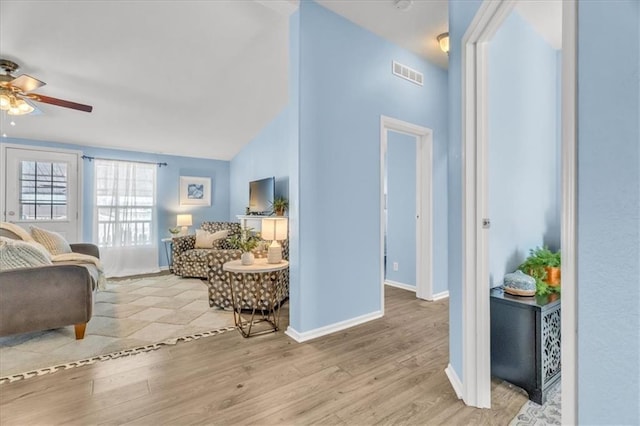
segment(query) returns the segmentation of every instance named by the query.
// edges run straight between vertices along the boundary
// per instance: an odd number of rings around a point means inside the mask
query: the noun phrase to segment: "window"
[[[68,182],[67,163],[31,161],[20,161],[19,181],[20,190],[19,195],[19,202],[20,220],[37,221],[41,220],[52,221],[62,221],[67,220],[67,198]]]
[[[97,220],[97,244],[102,247],[120,247],[149,246],[156,245],[155,237],[156,197],[156,165],[152,164],[119,161],[101,160],[95,159],[95,165],[96,203],[95,216]]]

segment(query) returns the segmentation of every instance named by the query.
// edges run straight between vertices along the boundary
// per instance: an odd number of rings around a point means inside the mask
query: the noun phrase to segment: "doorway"
[[[4,173],[2,189],[3,221],[12,222],[26,229],[31,225],[60,233],[68,241],[80,241],[81,229],[79,167],[79,152],[68,150],[47,150],[17,145],[3,144],[1,148]]]
[[[517,0],[484,1],[462,40],[462,64],[463,84],[462,99],[463,121],[463,195],[462,308],[463,312],[462,333],[463,376],[462,397],[467,404],[478,407],[491,407],[489,324],[489,293],[488,234],[489,224],[487,186],[488,181],[487,148],[487,83],[490,70],[487,65],[488,43],[515,5]],[[577,5],[574,0],[562,1],[561,112],[561,179],[562,193],[561,221],[562,275],[563,289],[561,318],[562,338],[561,347],[563,362],[562,381],[563,407],[562,411],[563,423],[575,424],[576,404],[576,318],[575,301],[576,254],[575,249],[576,227],[575,215],[576,207],[576,53]]]
[[[409,290],[415,291],[418,298],[433,301],[432,278],[432,147],[433,135],[430,129],[389,117],[381,116],[381,199],[380,208],[381,216],[381,307],[384,312],[384,282]],[[399,170],[399,164],[411,162],[404,170]],[[391,180],[388,174],[390,165],[392,169]],[[396,234],[389,236],[388,231],[394,232],[395,228]],[[395,192],[389,195],[388,190]]]

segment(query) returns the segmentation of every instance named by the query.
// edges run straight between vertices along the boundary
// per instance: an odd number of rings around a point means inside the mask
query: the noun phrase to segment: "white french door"
[[[3,165],[4,199],[3,220],[14,223],[28,230],[30,224],[62,234],[70,243],[81,240],[79,200],[79,152],[45,150],[37,148],[17,146],[3,145]]]

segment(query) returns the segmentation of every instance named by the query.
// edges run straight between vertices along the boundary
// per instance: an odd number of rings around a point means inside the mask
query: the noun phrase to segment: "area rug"
[[[87,326],[84,340],[75,340],[73,326],[52,330],[8,336],[0,338],[0,384],[105,360],[158,349],[163,346],[212,336],[235,329],[232,312],[209,308],[207,286],[200,279],[185,279],[172,275],[158,276],[108,282],[106,290],[97,293],[93,316]]]
[[[534,425],[538,426],[549,425],[561,425],[561,399],[560,384],[559,382],[549,390],[546,403],[542,405],[529,401],[525,403],[518,413],[510,423],[510,426],[517,426]]]

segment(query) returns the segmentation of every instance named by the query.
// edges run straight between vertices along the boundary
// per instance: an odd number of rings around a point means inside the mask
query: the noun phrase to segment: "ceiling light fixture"
[[[19,115],[25,115],[30,113],[34,111],[34,108],[28,103],[22,99],[18,98],[12,94],[2,93],[0,96],[0,110],[7,111],[8,114],[16,116]]]
[[[413,1],[411,0],[394,0],[394,5],[397,9],[402,11],[406,11],[412,7]]]
[[[439,44],[440,49],[448,55],[449,53],[450,48],[449,41],[449,34],[450,33],[446,32],[437,36],[437,40]]]

